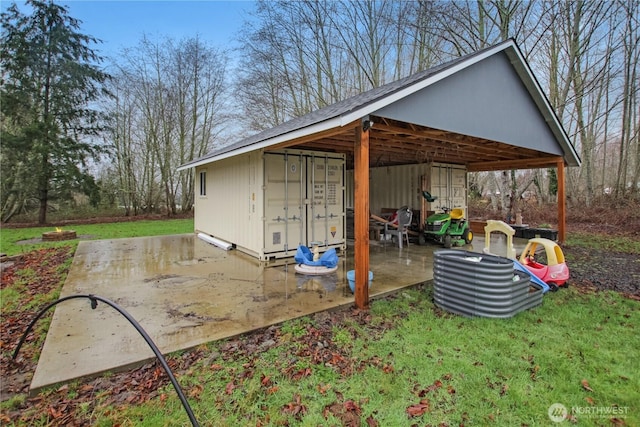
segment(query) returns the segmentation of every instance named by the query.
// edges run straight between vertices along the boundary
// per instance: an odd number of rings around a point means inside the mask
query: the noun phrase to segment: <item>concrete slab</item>
[[[60,297],[81,294],[92,294],[111,300],[126,310],[144,329],[164,354],[255,330],[291,319],[355,303],[346,278],[346,272],[354,268],[352,250],[341,253],[338,271],[328,276],[303,276],[295,272],[293,258],[270,265],[235,250],[227,252],[202,241],[192,234],[155,237],[86,241],[80,242]],[[93,310],[88,299],[74,299],[57,304],[31,385],[32,390],[75,379],[130,367],[154,358],[154,354],[132,325],[114,309],[103,303]],[[401,249],[391,243],[371,242],[370,265],[375,277],[369,295],[377,297],[433,279],[433,254],[440,246],[432,244],[421,246],[412,244]],[[492,236],[492,251],[500,256],[506,251],[504,236]],[[472,244],[460,249],[482,252],[484,238],[479,235]],[[521,248],[525,242],[518,242]]]
[[[258,329],[290,319],[353,303],[354,298],[347,283],[346,272],[354,268],[352,251],[340,254],[339,271],[328,276],[301,276],[295,272],[293,258],[275,265],[265,264],[243,253],[233,250],[227,252],[202,241],[192,234],[158,237],[87,241],[80,242],[60,297],[81,294],[92,294],[111,300],[126,310],[145,330],[164,354]],[[154,354],[139,334],[122,315],[104,303],[92,310],[88,300],[74,299],[57,304],[31,385],[32,390],[82,377],[125,368],[152,359]],[[371,246],[370,264],[375,278],[369,294],[374,297],[432,279],[433,245],[425,246],[412,245],[399,249],[389,242],[385,246],[374,241]]]

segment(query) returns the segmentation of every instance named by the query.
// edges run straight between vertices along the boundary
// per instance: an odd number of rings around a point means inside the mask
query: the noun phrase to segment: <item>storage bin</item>
[[[529,276],[514,269],[513,261],[506,258],[460,250],[441,250],[434,253],[434,300],[437,306],[447,311],[469,317],[483,317],[504,318],[511,317],[519,312],[536,306],[542,303],[543,291],[541,287],[530,281]]]
[[[347,272],[347,278],[349,285],[350,288],[352,292],[355,292],[355,270],[351,270]],[[368,283],[369,287],[371,287],[371,283],[373,279],[373,272],[369,270],[369,279]]]

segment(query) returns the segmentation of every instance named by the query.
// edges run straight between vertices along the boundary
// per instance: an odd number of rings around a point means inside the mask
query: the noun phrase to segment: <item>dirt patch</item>
[[[563,249],[570,271],[570,277],[569,284],[601,291],[606,290],[615,291],[640,300],[640,257],[636,254],[630,254],[578,247],[571,247]]]

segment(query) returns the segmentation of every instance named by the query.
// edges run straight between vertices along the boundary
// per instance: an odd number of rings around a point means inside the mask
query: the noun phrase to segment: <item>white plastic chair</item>
[[[403,248],[403,240],[406,239],[407,245],[409,247],[409,235],[408,231],[412,221],[413,211],[407,207],[401,207],[396,213],[397,228],[393,227],[390,222],[384,224],[384,241],[386,245],[387,236],[398,236],[399,248]]]

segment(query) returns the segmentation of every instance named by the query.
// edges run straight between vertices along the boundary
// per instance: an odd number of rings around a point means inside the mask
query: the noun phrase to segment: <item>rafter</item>
[[[495,141],[458,134],[408,123],[402,123],[378,117],[374,119],[375,124],[369,133],[370,137],[370,167],[430,162],[465,164],[470,171],[498,170],[549,167],[553,167],[558,161],[558,156],[550,156],[532,149],[513,146]],[[295,148],[334,152],[347,154],[347,168],[353,167],[354,144],[353,137],[354,130],[359,124],[358,120],[346,126],[325,131],[277,145],[276,149]]]

